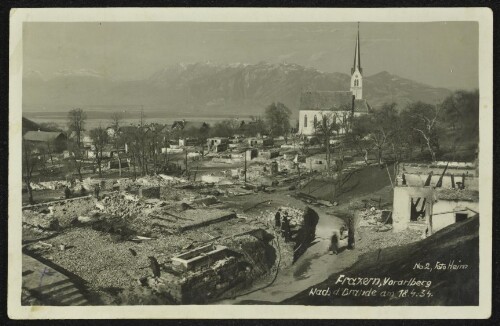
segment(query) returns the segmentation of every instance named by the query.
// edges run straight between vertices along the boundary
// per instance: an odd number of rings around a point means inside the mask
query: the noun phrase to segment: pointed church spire
[[[356,41],[355,50],[354,62],[353,66],[351,70],[351,74],[352,74],[358,69],[361,74],[362,72],[361,62],[360,55],[360,40],[359,25],[359,21],[358,24],[358,29]]]
[[[351,91],[355,99],[362,99],[362,71],[360,53],[360,40],[359,25],[358,21],[358,29],[356,41],[354,60],[353,66],[351,70]]]

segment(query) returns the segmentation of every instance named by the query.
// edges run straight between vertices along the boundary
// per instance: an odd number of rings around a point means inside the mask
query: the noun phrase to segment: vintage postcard
[[[486,8],[392,9],[182,8],[92,9],[12,9],[10,26],[9,217],[8,312],[13,319],[102,318],[486,318],[491,315],[492,237],[493,40],[492,11]]]

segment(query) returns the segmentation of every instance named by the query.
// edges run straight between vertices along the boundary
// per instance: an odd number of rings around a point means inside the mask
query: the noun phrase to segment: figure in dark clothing
[[[339,240],[338,236],[336,232],[335,231],[331,239],[330,249],[330,253],[333,254],[337,255],[338,254],[339,244]]]
[[[94,188],[94,192],[95,198],[99,200],[100,187],[99,184],[95,184],[97,185]]]
[[[148,258],[150,261],[150,266],[153,273],[153,275],[155,278],[160,277],[160,266],[158,262],[155,257],[151,256],[148,257]]]
[[[286,215],[284,216],[283,217],[283,221],[281,226],[282,228],[282,235],[284,236],[285,240],[285,242],[289,242],[291,239],[291,233],[290,224],[288,219]]]
[[[281,215],[279,210],[275,215],[275,227],[280,227],[281,225]]]
[[[64,195],[66,199],[69,199],[71,196],[71,191],[69,187],[67,185],[64,190]]]
[[[348,248],[350,249],[354,249],[355,247],[355,236],[354,223],[354,219],[353,217],[349,217],[347,225],[348,231]]]
[[[81,187],[80,194],[83,196],[85,196],[87,193],[86,189],[82,186]]]

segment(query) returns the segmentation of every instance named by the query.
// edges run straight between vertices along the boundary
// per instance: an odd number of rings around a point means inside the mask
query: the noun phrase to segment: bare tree
[[[324,144],[326,151],[327,171],[330,171],[330,164],[331,160],[330,149],[330,142],[335,134],[339,131],[339,126],[337,122],[338,116],[333,112],[324,112],[320,118],[320,120],[315,120],[314,122],[315,134],[321,141]]]
[[[345,142],[343,141],[339,143],[336,149],[337,151],[337,155],[335,161],[335,165],[333,169],[334,173],[334,185],[333,200],[337,200],[340,195],[350,190],[355,188],[358,184],[354,184],[350,189],[345,188],[348,182],[357,171],[356,169],[347,169],[345,158]]]
[[[154,173],[156,174],[158,171],[158,163],[159,165],[158,157],[160,153],[162,143],[163,135],[162,133],[164,126],[163,126],[159,124],[153,124],[149,126],[149,133],[148,142],[150,146],[150,152],[153,159]]]
[[[90,137],[92,138],[93,142],[94,152],[95,156],[95,160],[98,166],[99,176],[100,177],[102,177],[102,166],[103,154],[103,150],[105,146],[108,142],[109,138],[108,134],[106,130],[100,126],[90,131]]]
[[[85,122],[87,118],[86,112],[79,108],[72,110],[68,112],[68,128],[70,133],[74,131],[76,138],[76,143],[79,148],[81,147],[81,141],[82,133],[85,129],[84,130],[85,124]]]
[[[68,149],[70,153],[70,156],[68,162],[68,168],[69,172],[74,170],[77,174],[80,181],[81,182],[83,181],[82,170],[84,162],[83,159],[83,150],[75,143],[77,142],[68,141]]]
[[[411,120],[412,129],[419,133],[424,140],[431,156],[432,162],[436,162],[436,148],[439,147],[437,130],[439,121],[440,106],[432,105],[419,102],[410,105],[407,109],[407,115]]]
[[[140,149],[141,145],[139,137],[139,128],[129,128],[122,134],[122,138],[126,146],[129,156],[131,156],[131,161],[133,169],[134,181],[137,177],[137,163],[140,157]],[[141,172],[142,174],[142,169]]]
[[[123,118],[123,114],[120,112],[114,112],[111,116],[111,126],[114,132],[113,137],[113,142],[117,157],[119,170],[119,175],[121,178],[122,174],[122,168],[120,152],[120,148],[122,139],[121,134],[120,128]]]
[[[22,144],[23,150],[23,175],[25,183],[27,188],[29,199],[29,203],[32,204],[34,203],[32,187],[31,186],[32,176],[35,168],[38,164],[39,161],[36,155],[33,154],[34,146],[23,138]]]
[[[368,137],[373,143],[377,150],[378,155],[378,164],[382,167],[383,152],[389,142],[390,138],[394,133],[397,126],[398,113],[396,110],[396,103],[383,105],[379,110],[377,110],[370,115],[370,131]]]
[[[369,137],[371,129],[371,123],[369,115],[362,115],[353,119],[351,132],[346,135],[345,140],[350,146],[353,149],[357,152],[357,154],[363,157],[365,164],[368,164],[368,155],[369,151],[373,146],[372,142]]]

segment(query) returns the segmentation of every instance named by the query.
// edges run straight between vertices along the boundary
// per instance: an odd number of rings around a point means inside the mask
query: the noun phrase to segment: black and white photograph
[[[11,147],[9,179],[18,185],[9,189],[9,229],[16,230],[9,239],[10,278],[17,278],[9,287],[9,300],[28,314],[46,311],[41,318],[50,318],[51,307],[177,307],[190,310],[197,305],[215,311],[235,306],[254,310],[254,319],[259,317],[259,307],[274,306],[285,318],[295,315],[294,309],[362,307],[374,317],[386,307],[455,307],[457,314],[481,310],[484,319],[491,313],[491,250],[492,108],[492,16],[490,11],[471,8],[471,17],[436,16],[430,19],[415,9],[421,19],[379,19],[384,10],[342,16],[331,8],[318,17],[306,12],[303,19],[288,18],[277,9],[261,9],[270,16],[238,20],[246,10],[236,8],[234,13],[213,9],[214,19],[194,19],[188,14],[197,10],[185,8],[177,19],[127,18],[118,12],[108,20],[72,9],[50,16],[59,9],[42,11],[49,19],[33,19],[23,11],[12,28],[19,33],[17,46],[11,49],[11,107],[10,141]],[[413,318],[425,318],[419,310],[412,309]]]

